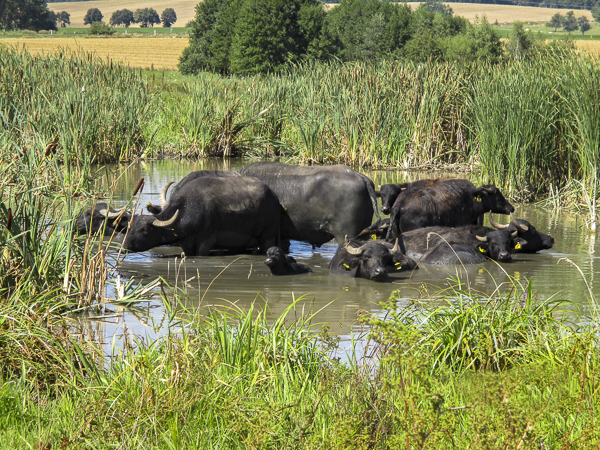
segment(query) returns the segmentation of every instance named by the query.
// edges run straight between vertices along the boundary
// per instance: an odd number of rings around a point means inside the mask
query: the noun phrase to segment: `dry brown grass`
[[[176,70],[180,55],[188,43],[188,37],[170,37],[148,36],[146,37],[118,38],[113,37],[105,38],[84,38],[80,39],[50,38],[12,38],[0,39],[0,45],[14,46],[20,48],[25,46],[28,51],[34,54],[55,52],[61,48],[68,48],[74,50],[82,50],[88,52],[94,52],[104,58],[109,58],[115,61],[121,61],[133,67],[147,69],[152,67],[157,70]]]
[[[55,11],[68,11],[71,15],[71,27],[83,27],[83,19],[88,9],[98,7],[104,16],[104,21],[108,22],[113,12],[122,9],[127,9],[134,11],[139,8],[152,7],[160,14],[167,8],[173,8],[176,12],[178,19],[174,26],[183,27],[189,21],[194,19],[197,0],[99,0],[95,1],[66,3],[68,2],[50,3],[49,8]],[[546,22],[557,12],[564,14],[567,10],[561,9],[485,4],[461,3],[450,3],[449,6],[453,9],[454,13],[473,21],[476,15],[480,17],[485,15],[490,23],[494,23],[497,19],[498,23],[511,23],[518,20],[524,22]],[[578,10],[576,16],[584,15],[592,20],[590,11]],[[420,3],[410,2],[411,7],[416,8]]]

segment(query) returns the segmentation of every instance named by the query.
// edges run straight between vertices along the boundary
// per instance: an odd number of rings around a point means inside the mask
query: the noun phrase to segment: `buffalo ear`
[[[160,214],[162,212],[162,208],[154,205],[150,203],[148,203],[146,207],[147,211],[154,215]]]
[[[375,195],[377,198],[381,198],[382,196],[381,191],[375,191]]]
[[[518,250],[520,249],[528,243],[525,239],[518,237],[513,239],[513,245],[514,249]]]
[[[478,251],[484,254],[486,254],[487,253],[489,244],[486,242],[479,242],[477,246]]]

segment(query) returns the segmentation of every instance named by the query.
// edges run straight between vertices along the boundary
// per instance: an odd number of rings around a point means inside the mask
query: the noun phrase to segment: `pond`
[[[194,308],[235,303],[245,310],[258,298],[260,304],[266,303],[274,317],[279,316],[295,298],[303,297],[299,304],[307,311],[318,312],[314,321],[329,324],[331,332],[347,336],[357,325],[357,317],[360,311],[376,312],[380,310],[379,303],[387,300],[396,289],[404,299],[427,296],[425,288],[439,291],[458,278],[480,292],[490,294],[511,277],[525,285],[530,278],[538,299],[558,298],[572,301],[572,308],[585,315],[589,312],[588,287],[595,296],[600,295],[598,245],[595,234],[586,229],[583,217],[561,210],[547,210],[531,205],[516,205],[515,217],[528,220],[540,231],[555,237],[554,248],[534,254],[517,254],[511,263],[500,264],[490,261],[483,265],[457,266],[423,266],[412,273],[393,274],[386,283],[329,275],[328,264],[338,247],[333,241],[313,250],[309,244],[292,241],[291,254],[298,261],[311,267],[314,273],[306,275],[275,277],[265,265],[263,255],[236,255],[181,258],[181,250],[176,247],[160,247],[147,252],[122,255],[117,265],[119,272],[125,277],[144,282],[160,277],[186,290],[188,306]],[[108,166],[102,169],[104,186],[112,186],[116,207],[128,202],[140,177],[145,177],[145,186],[138,203],[138,211],[149,202],[157,204],[161,189],[168,181],[178,181],[191,171],[205,169],[234,170],[248,164],[248,160],[196,160],[140,162],[127,167]],[[105,342],[126,333],[151,339],[165,332],[165,307],[158,298],[137,308],[109,308],[116,313],[88,324],[88,332]],[[376,171],[365,169],[361,172],[374,180],[375,184],[396,183],[443,176],[468,178],[469,174],[429,172]],[[496,221],[506,223],[508,219],[496,214]]]

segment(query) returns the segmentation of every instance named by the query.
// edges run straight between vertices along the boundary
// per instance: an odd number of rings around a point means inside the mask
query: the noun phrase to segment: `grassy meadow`
[[[418,299],[400,309],[396,292],[378,315],[363,315],[364,332],[353,336],[350,354],[341,359],[339,342],[290,299],[290,308],[277,318],[258,300],[249,311],[231,307],[212,310],[208,316],[184,310],[187,293],[160,280],[152,280],[170,316],[169,333],[154,342],[129,337],[107,354],[81,330],[78,320],[85,314],[110,314],[113,308],[133,304],[147,295],[141,285],[105,298],[116,271],[108,250],[115,243],[74,236],[75,221],[91,198],[111,192],[100,192],[93,174],[95,165],[165,157],[194,158],[215,156],[280,157],[303,163],[346,163],[357,167],[456,168],[480,172],[482,179],[502,187],[507,196],[521,201],[549,198],[557,204],[583,208],[595,223],[600,151],[600,66],[596,57],[561,42],[542,48],[531,59],[466,65],[391,61],[297,65],[278,75],[229,78],[209,74],[193,77],[158,72],[160,60],[140,55],[155,71],[143,72],[120,62],[117,49],[157,43],[171,49],[187,40],[162,36],[149,38],[81,39],[73,42],[110,43],[107,55],[68,48],[32,50],[19,44],[0,50],[0,448],[24,449],[345,448],[363,449],[513,448],[586,449],[600,446],[600,363],[598,315],[572,322],[558,298],[540,303],[530,282],[514,279],[487,297],[451,280],[435,298]],[[71,42],[59,35],[52,42]]]

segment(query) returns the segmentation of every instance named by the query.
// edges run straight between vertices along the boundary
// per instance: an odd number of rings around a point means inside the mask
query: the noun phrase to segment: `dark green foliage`
[[[144,27],[152,26],[161,22],[157,12],[152,8],[139,8],[134,13],[134,19],[135,23],[139,23],[140,27]]]
[[[66,27],[66,25],[70,24],[70,15],[68,12],[64,11],[57,13],[57,15],[58,21],[61,22],[61,27]]]
[[[591,10],[592,17],[593,17],[596,22],[600,22],[600,1],[598,1]]]
[[[110,20],[110,25],[115,26],[120,26],[129,27],[131,23],[135,23],[134,16],[133,12],[127,9],[118,10],[113,13]]]
[[[0,0],[0,26],[5,29],[15,29],[39,31],[42,30],[56,30],[56,15],[48,9],[45,0]]]
[[[115,33],[115,30],[109,25],[102,21],[98,21],[100,22],[95,22],[91,24],[90,28],[88,30],[88,34],[93,35],[111,35]]]
[[[103,17],[103,16],[99,9],[97,8],[92,8],[90,9],[89,9],[84,17],[84,25],[92,24],[93,23],[102,21]]]
[[[173,23],[177,22],[177,16],[173,8],[166,8],[161,15],[161,22],[163,23],[163,27],[171,27]]]
[[[566,13],[563,23],[563,29],[569,33],[578,29],[578,24],[577,20],[574,16],[574,11],[570,11]]]
[[[555,33],[556,32],[558,27],[561,27],[564,21],[564,17],[559,13],[555,13],[552,17],[550,21],[546,24],[549,28],[550,27],[554,28]]]
[[[582,16],[577,19],[577,22],[579,29],[582,33],[582,35],[591,28],[589,21],[586,16]]]

